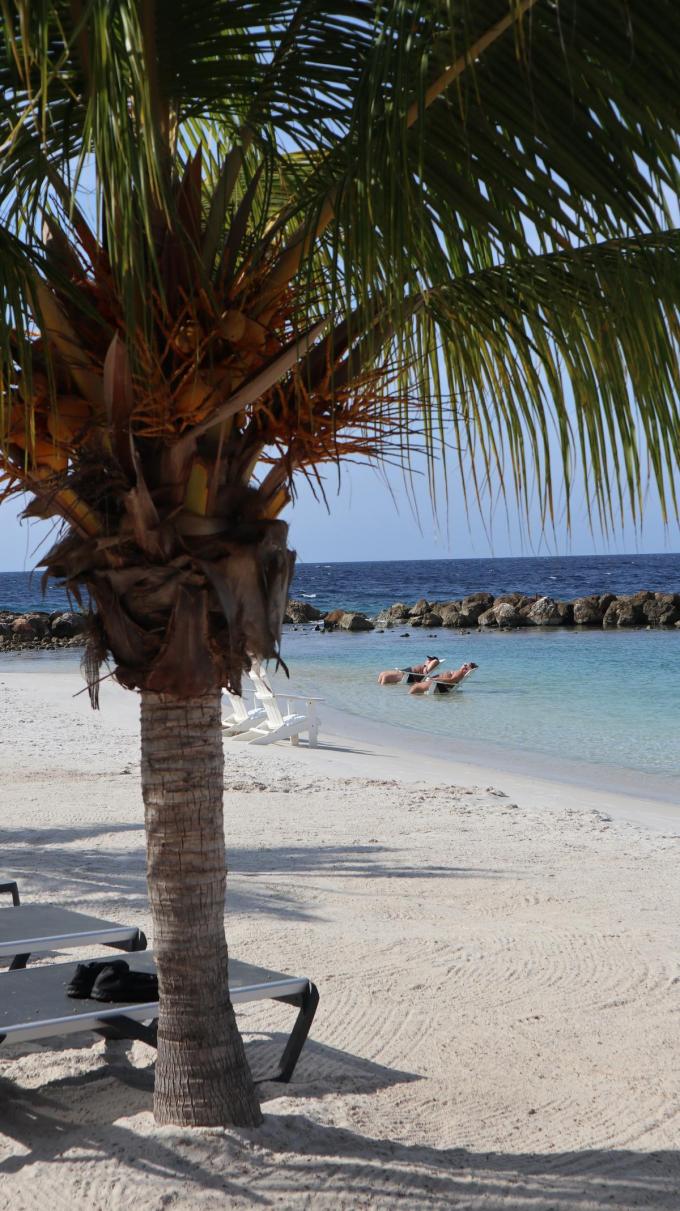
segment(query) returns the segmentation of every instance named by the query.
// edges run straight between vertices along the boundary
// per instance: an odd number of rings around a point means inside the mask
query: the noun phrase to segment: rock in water
[[[516,628],[524,625],[524,621],[515,606],[510,603],[506,602],[495,605],[492,610],[496,617],[497,625],[500,629],[505,629]]]
[[[674,626],[680,619],[680,594],[660,593],[655,593],[653,599],[645,601],[642,608],[648,623],[654,626]]]
[[[340,619],[338,625],[340,629],[351,631],[368,631],[374,629],[374,624],[364,614],[353,612],[345,612]]]
[[[460,610],[460,626],[471,626],[475,625],[484,613],[489,611],[494,603],[494,599],[491,594],[483,593],[475,593],[464,598],[461,603]]]
[[[66,612],[59,615],[52,621],[51,628],[52,636],[56,638],[72,638],[84,632],[86,628],[86,622],[83,615],[73,612]]]
[[[377,626],[391,627],[401,625],[409,618],[411,607],[403,603],[395,603],[387,609],[383,609],[375,620]]]
[[[324,617],[324,628],[330,630],[334,629],[339,625],[340,621],[346,612],[340,608],[329,612]]]
[[[575,624],[585,626],[601,626],[604,614],[604,609],[608,608],[609,603],[603,608],[600,597],[592,595],[576,599],[573,604],[573,620]]]
[[[604,615],[603,624],[604,628],[615,627],[632,627],[642,625],[646,622],[642,607],[642,602],[636,602],[632,597],[620,597],[611,602]]]
[[[30,623],[38,638],[42,638],[50,632],[49,614],[42,612],[34,612],[29,614],[25,615],[26,620]]]
[[[289,620],[297,624],[302,623],[319,621],[323,615],[319,610],[308,602],[297,600],[289,600],[286,609],[286,614]]]
[[[422,626],[428,628],[439,628],[442,624],[442,617],[437,613],[431,612],[422,616],[421,623]]]
[[[457,628],[461,626],[461,614],[459,605],[452,605],[443,610],[441,617],[443,627],[453,627]]]
[[[497,627],[501,629],[513,629],[525,625],[525,621],[511,602],[500,602],[480,614],[477,620],[478,627]]]
[[[551,598],[545,596],[538,599],[534,604],[530,606],[527,612],[527,617],[530,622],[537,626],[558,626],[563,625],[563,620],[557,603]]]
[[[31,643],[36,640],[37,636],[36,631],[26,617],[20,616],[15,619],[11,626],[12,635],[21,642]]]
[[[430,604],[426,599],[423,598],[418,600],[410,612],[411,618],[427,615],[431,609]]]

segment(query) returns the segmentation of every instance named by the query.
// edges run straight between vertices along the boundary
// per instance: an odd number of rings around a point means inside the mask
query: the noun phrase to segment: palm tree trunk
[[[224,905],[226,878],[223,814],[223,754],[219,693],[180,702],[146,691],[141,696],[142,782],[147,843],[147,873],[160,992],[160,1010],[153,1114],[158,1122],[185,1125],[258,1125],[263,1118],[227,991],[227,949],[224,927]]]

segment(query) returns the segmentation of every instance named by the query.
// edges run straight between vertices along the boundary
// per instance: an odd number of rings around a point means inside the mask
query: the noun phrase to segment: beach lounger
[[[253,665],[248,675],[253,683],[256,701],[260,703],[265,713],[265,720],[238,736],[255,744],[267,744],[284,739],[289,739],[294,746],[298,744],[300,735],[306,733],[311,747],[317,747],[319,722],[316,710],[316,703],[324,700],[311,695],[298,695],[286,693],[280,697],[286,702],[285,710],[281,709],[277,696],[266,681],[258,665]],[[304,703],[304,709],[293,710],[292,703]]]
[[[11,895],[13,905],[17,907],[20,903],[20,899],[17,882],[13,880],[0,879],[0,893],[6,893]]]
[[[14,1044],[90,1031],[107,1038],[139,1039],[156,1047],[158,1000],[140,1004],[99,1002],[91,999],[71,999],[66,994],[66,988],[74,977],[76,964],[71,962],[46,965],[25,970],[0,973],[0,1044]],[[298,1014],[275,1073],[264,1079],[285,1082],[290,1080],[314,1018],[319,998],[315,985],[307,977],[293,977],[229,959],[229,980],[231,1000],[236,1005],[263,999],[272,999],[298,1008]],[[151,973],[155,971],[152,952],[146,951],[129,960],[130,967],[136,971]]]
[[[222,692],[223,702],[226,698],[229,705],[228,710],[222,717],[222,728],[229,735],[233,736],[246,731],[263,721],[266,717],[264,708],[257,705],[249,709],[243,697],[230,692],[225,688]]]
[[[464,681],[477,670],[469,669],[458,683],[453,683],[446,681],[439,681],[435,678],[432,679],[432,683],[427,691],[428,694],[443,694],[460,689]]]
[[[10,971],[25,967],[31,954],[77,947],[101,945],[131,952],[144,950],[147,945],[145,935],[137,927],[119,924],[53,905],[37,904],[0,908],[0,958],[12,956]]]

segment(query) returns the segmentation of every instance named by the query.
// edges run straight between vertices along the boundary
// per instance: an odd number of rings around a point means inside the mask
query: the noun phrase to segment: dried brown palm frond
[[[97,658],[113,654],[116,676],[123,684],[177,696],[196,696],[221,683],[237,689],[250,653],[279,659],[278,642],[294,557],[287,549],[287,526],[277,518],[290,499],[292,477],[298,470],[350,454],[375,454],[400,427],[399,397],[388,390],[387,373],[368,364],[346,322],[324,337],[326,323],[302,326],[294,292],[284,283],[263,320],[257,304],[280,250],[276,242],[258,260],[230,277],[223,263],[240,253],[231,229],[213,280],[206,281],[186,235],[191,230],[197,247],[202,241],[200,154],[189,164],[174,198],[183,223],[177,231],[157,214],[154,251],[159,273],[143,324],[130,328],[105,248],[50,221],[51,241],[59,247],[58,273],[33,282],[39,330],[30,335],[12,383],[2,495],[28,490],[34,495],[30,516],[62,516],[70,528],[41,561],[49,573],[75,592],[88,591],[96,616],[88,666],[93,676]],[[244,201],[237,222],[244,229]],[[261,483],[253,478],[261,464]]]

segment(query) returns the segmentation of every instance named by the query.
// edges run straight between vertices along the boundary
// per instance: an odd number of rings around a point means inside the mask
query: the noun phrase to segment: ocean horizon
[[[351,561],[297,562],[290,595],[308,600],[321,610],[343,608],[373,615],[396,601],[414,602],[423,597],[429,600],[448,600],[483,590],[498,595],[516,591],[528,594],[548,595],[560,600],[596,593],[626,594],[644,590],[680,592],[680,553],[659,553],[640,555],[540,556],[390,561]],[[69,599],[64,590],[49,582],[44,595],[41,590],[42,572],[0,572],[0,610],[23,612],[69,608]]]

